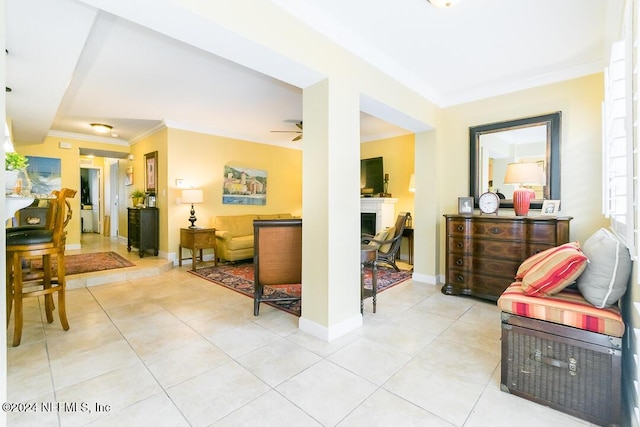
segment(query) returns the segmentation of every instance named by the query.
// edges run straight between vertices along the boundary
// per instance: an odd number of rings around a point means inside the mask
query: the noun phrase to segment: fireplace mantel
[[[364,198],[361,198],[361,213],[376,213],[376,233],[388,227],[392,227],[395,223],[395,205],[398,200],[397,198],[368,197]]]

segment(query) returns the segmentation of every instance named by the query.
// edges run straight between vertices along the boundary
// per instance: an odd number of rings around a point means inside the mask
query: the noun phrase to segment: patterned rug
[[[251,298],[254,294],[254,270],[252,262],[231,264],[220,264],[215,267],[204,267],[194,271],[188,270],[190,273],[214,283],[228,288]],[[391,268],[378,267],[377,292],[381,292],[405,281],[411,277],[412,272],[403,270],[397,272]],[[264,295],[269,297],[300,296],[301,290],[301,284],[264,287]],[[274,307],[295,315],[299,317],[301,309],[301,301],[262,301]],[[365,269],[365,288],[371,289],[372,275],[371,269]]]
[[[128,267],[136,265],[114,252],[100,252],[74,255],[65,255],[65,271],[67,276],[77,274],[100,271]],[[33,268],[41,268],[42,264],[41,259],[32,261]],[[52,256],[52,268],[55,272],[57,268],[57,261]]]

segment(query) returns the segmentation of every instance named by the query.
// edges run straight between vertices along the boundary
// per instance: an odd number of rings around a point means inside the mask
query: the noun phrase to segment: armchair
[[[394,226],[387,229],[387,236],[380,240],[376,239],[377,236],[363,235],[361,242],[363,244],[373,245],[378,247],[378,255],[376,260],[378,264],[386,264],[392,267],[396,271],[400,271],[396,264],[396,257],[398,256],[407,219],[411,214],[403,212],[398,215]]]
[[[296,285],[302,283],[302,219],[275,219],[271,220],[254,220],[254,240],[255,244],[254,257],[254,315],[258,317],[260,303],[264,301],[286,301],[301,300],[300,296],[290,295],[274,292],[281,285]]]

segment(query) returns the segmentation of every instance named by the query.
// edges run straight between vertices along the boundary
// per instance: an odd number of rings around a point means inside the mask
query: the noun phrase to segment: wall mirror
[[[517,185],[505,183],[505,174],[508,164],[521,162],[534,163],[540,167],[542,174],[541,184],[529,186],[536,192],[535,199],[531,201],[531,208],[540,210],[544,199],[560,200],[560,139],[561,112],[470,127],[470,195],[474,197],[476,208],[479,195],[489,191],[498,193],[501,199],[501,207],[513,207],[512,194]]]

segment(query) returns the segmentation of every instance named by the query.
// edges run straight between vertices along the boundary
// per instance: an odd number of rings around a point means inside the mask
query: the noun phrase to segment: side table
[[[413,265],[413,259],[414,237],[414,229],[412,228],[404,228],[402,237],[407,237],[408,241],[408,258],[409,264]],[[398,253],[398,254],[400,258],[400,249]]]
[[[182,266],[182,249],[185,248],[191,250],[192,267],[192,271],[196,271],[197,253],[199,249],[200,258],[200,262],[203,262],[203,249],[209,248],[213,248],[214,252],[214,266],[217,266],[217,254],[215,236],[215,228],[180,228],[180,243],[178,252],[179,262],[179,266]]]
[[[364,305],[364,298],[373,297],[373,313],[376,313],[377,293],[377,258],[378,252],[376,247],[362,244],[361,249],[361,314],[363,313]],[[364,273],[365,265],[372,265],[372,290],[365,289],[364,284]]]

